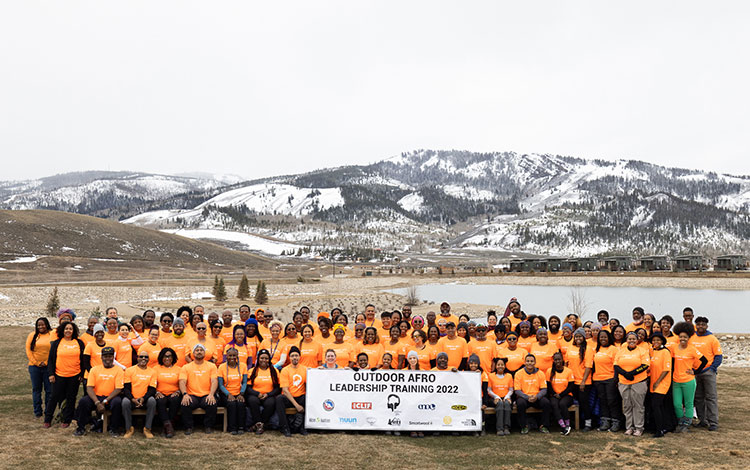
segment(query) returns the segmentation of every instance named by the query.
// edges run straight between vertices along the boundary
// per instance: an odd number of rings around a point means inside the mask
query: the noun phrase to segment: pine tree
[[[55,315],[60,308],[60,303],[58,293],[58,288],[54,287],[47,304],[46,309],[47,316],[51,317]]]
[[[249,298],[249,282],[246,276],[243,274],[242,278],[239,285],[237,292],[237,298],[241,300],[245,300],[245,299]]]
[[[216,291],[214,297],[216,301],[223,301],[227,300],[227,295],[223,277],[218,279],[218,283]]]
[[[218,292],[219,282],[219,278],[217,274],[215,277],[214,284],[212,290],[212,295],[216,298]]]
[[[268,302],[268,298],[266,286],[264,281],[258,281],[258,282],[254,299],[255,303],[260,304],[265,304]]]

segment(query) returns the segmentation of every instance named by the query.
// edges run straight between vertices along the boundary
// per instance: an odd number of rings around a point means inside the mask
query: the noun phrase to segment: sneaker
[[[187,436],[192,434],[193,432],[193,428],[187,428],[184,430],[184,434]]]
[[[108,432],[109,436],[112,437],[119,437],[119,433],[117,433],[114,429],[110,429]]]
[[[521,430],[521,434],[527,434],[529,433],[529,429],[528,426],[524,426]]]
[[[633,432],[633,436],[635,437],[639,437],[643,435],[643,431],[638,429],[637,429]]]
[[[289,438],[293,437],[291,435],[291,433],[288,428],[283,428],[282,430],[282,434],[286,437]]]
[[[303,436],[307,436],[308,434],[308,432],[303,428],[300,432],[301,435]]]
[[[256,428],[255,433],[256,435],[260,435],[264,433],[264,424],[261,422],[260,422],[256,424]]]
[[[620,428],[620,420],[616,419],[612,419],[612,424],[609,430],[611,432],[619,432]]]
[[[204,429],[204,433],[207,434],[212,434],[213,432],[213,428],[209,427],[207,427]]]
[[[566,436],[570,434],[572,429],[570,426],[566,426],[561,432],[561,434]]]
[[[539,427],[539,431],[542,433],[547,434],[549,434],[549,430],[543,425]]]
[[[70,425],[70,423],[62,423],[61,426],[63,428],[68,428]]]
[[[155,437],[154,436],[150,429],[146,428],[144,428],[143,431],[144,434],[147,439],[151,439]]]
[[[504,430],[504,435],[510,435],[511,433],[510,428],[506,427]]]
[[[132,437],[134,435],[135,431],[134,427],[132,425],[125,433],[123,436],[124,439],[128,439]]]
[[[713,431],[718,431],[719,429],[718,425],[711,425],[708,427],[708,431],[715,432]]]
[[[599,426],[598,431],[605,431],[609,430],[610,426],[610,422],[609,418],[602,418]]]
[[[238,431],[236,430],[234,430],[229,433],[233,436],[237,436],[238,435]]]
[[[496,434],[498,436],[503,436],[505,435],[504,431],[497,431]]]
[[[47,422],[44,422],[43,424],[43,428],[49,428],[51,427],[51,423]]]
[[[656,431],[653,435],[654,438],[663,438],[664,436],[664,432],[662,431]]]
[[[582,430],[582,432],[586,433],[591,431],[592,430],[591,426],[585,426]]]
[[[628,436],[633,435],[634,431],[635,430],[629,429],[627,429],[624,434]]]
[[[84,436],[85,434],[85,430],[80,428],[77,428],[74,432],[73,436]]]

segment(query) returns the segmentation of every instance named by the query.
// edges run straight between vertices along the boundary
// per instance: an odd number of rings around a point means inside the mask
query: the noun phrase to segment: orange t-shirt
[[[537,342],[536,337],[531,335],[525,338],[519,335],[518,337],[518,341],[517,343],[518,347],[525,349],[528,352],[530,352],[533,345],[538,343]]]
[[[218,374],[216,366],[212,363],[204,361],[199,365],[195,362],[188,363],[180,370],[179,380],[186,380],[186,390],[188,394],[200,397],[206,396],[210,393],[212,380],[218,380]]]
[[[159,393],[168,396],[179,390],[179,382],[181,367],[177,366],[167,367],[159,365],[155,367],[157,382],[156,388]]]
[[[559,349],[563,354],[565,357],[567,354],[567,352],[569,348],[573,348],[575,347],[573,343],[573,338],[572,336],[570,340],[565,340],[565,338],[561,336],[558,340],[557,343]],[[587,348],[590,349],[592,348]]]
[[[632,331],[634,331],[639,328],[644,328],[645,330],[643,323],[641,323],[637,325],[633,322],[632,322],[626,326],[625,327],[626,333],[628,333]]]
[[[513,377],[511,374],[506,372],[501,376],[499,376],[495,373],[491,373],[487,374],[489,388],[493,391],[493,393],[501,398],[505,398],[509,391],[514,386]]]
[[[556,343],[549,342],[543,346],[536,342],[531,345],[530,353],[534,355],[536,359],[536,366],[540,369],[546,372],[553,366],[553,355],[559,351]]]
[[[392,366],[397,368],[398,364],[398,356],[406,356],[406,348],[404,344],[398,341],[395,345],[390,343],[390,341],[382,343],[384,351],[383,353],[390,353],[393,359]]]
[[[84,343],[85,346],[94,341],[95,341],[95,337],[92,335],[86,332],[83,333],[79,335],[79,337]],[[32,335],[33,337],[33,332]]]
[[[172,334],[160,340],[159,343],[163,349],[168,347],[174,350],[177,357],[175,365],[182,367],[187,363],[186,358],[188,347],[189,337],[185,334],[180,337],[176,337]]]
[[[679,340],[679,336],[674,334],[671,336],[666,338],[666,346],[672,353],[679,344],[680,342]],[[690,340],[689,343],[690,345]]]
[[[626,371],[631,371],[637,368],[643,364],[650,365],[650,356],[647,348],[639,347],[636,346],[632,351],[626,346],[621,348],[615,358],[614,365],[620,367]],[[619,382],[626,385],[638,383],[648,378],[648,371],[643,371],[635,376],[633,380],[629,380],[622,376],[619,377]]]
[[[280,372],[279,377],[280,387],[287,388],[292,396],[296,398],[306,393],[306,384],[307,368],[298,365],[295,369],[293,366],[285,366]]]
[[[218,367],[218,376],[223,379],[224,386],[231,395],[234,396],[238,395],[241,391],[242,386],[243,376],[247,376],[247,368],[245,364],[238,362],[238,367],[228,367],[227,363],[225,362]]]
[[[214,349],[212,352],[212,357],[216,366],[222,363],[224,359],[224,351],[226,344],[221,336],[217,338],[213,337],[210,337],[213,343]]]
[[[708,334],[701,336],[694,334],[689,339],[688,344],[693,346],[707,359],[707,363],[706,367],[710,366],[713,363],[715,356],[724,354],[717,338],[712,334]],[[679,343],[679,335],[673,335],[677,338],[675,343]]]
[[[567,350],[566,360],[567,364],[573,373],[575,383],[580,384],[585,373],[585,369],[593,367],[594,351],[593,349],[586,347],[585,356],[582,362],[580,356],[580,348],[573,346]],[[585,385],[590,385],[592,382],[592,374],[589,374],[587,379]]]
[[[368,368],[376,367],[382,364],[382,359],[384,352],[383,346],[378,343],[365,345],[364,343],[359,343],[357,350],[357,356],[361,353],[366,353],[368,357]]]
[[[291,347],[281,339],[277,342],[272,342],[271,336],[268,338],[263,340],[263,341],[260,345],[260,349],[264,349],[268,350],[271,355],[271,364],[276,364],[281,358],[282,354],[286,353],[288,358],[288,349]]]
[[[510,320],[511,324],[511,328],[514,332],[515,331],[517,326],[525,319],[521,318],[517,318],[513,315],[512,314],[507,317]]]
[[[468,344],[465,339],[457,336],[453,339],[449,339],[447,336],[440,339],[438,343],[439,352],[445,352],[448,356],[448,368],[458,368],[460,365],[463,358],[468,358],[468,350],[469,352]]]
[[[258,367],[257,370],[257,374],[252,385],[252,389],[259,393],[269,393],[274,389],[273,380],[271,374],[271,366],[265,370]],[[252,373],[253,372],[248,372],[248,381]]]
[[[568,387],[569,383],[574,381],[574,376],[572,370],[567,367],[564,367],[562,372],[559,371],[555,372],[555,376],[552,378],[552,371],[551,367],[546,373],[547,380],[551,383],[553,391],[558,394],[562,393]]]
[[[672,354],[674,359],[673,381],[677,383],[684,383],[689,382],[694,379],[694,375],[687,374],[687,370],[692,369],[697,369],[701,363],[700,358],[703,357],[702,353],[692,345],[688,344],[686,348],[682,349],[678,346]]]
[[[562,333],[559,329],[557,333],[552,333],[552,332],[548,330],[548,342],[550,343],[557,344],[559,340],[563,338]]]
[[[214,357],[216,350],[216,345],[212,339],[208,337],[206,337],[203,344],[205,348],[205,352],[204,361],[211,361]],[[197,335],[191,339],[188,343],[187,352],[187,356],[193,358],[192,352],[195,345],[199,343]],[[215,365],[217,363],[214,361]]]
[[[31,366],[38,366],[43,363],[47,363],[50,350],[53,339],[50,333],[41,334],[38,336],[33,352],[30,348],[35,332],[33,332],[28,335],[26,342],[26,353],[29,360],[28,365]]]
[[[299,346],[300,352],[300,360],[299,364],[306,367],[318,367],[323,359],[323,349],[321,343],[313,339],[312,341],[308,342],[303,340]]]
[[[72,377],[81,373],[81,363],[80,358],[81,350],[78,341],[74,339],[69,340],[63,339],[59,340],[57,351],[55,374],[61,377]]]
[[[429,370],[432,368],[431,364],[431,360],[435,359],[435,353],[433,348],[430,348],[425,345],[422,349],[418,349],[415,347],[410,348],[407,353],[413,350],[417,352],[420,370]],[[408,369],[408,361],[406,366]]]
[[[514,384],[514,390],[522,392],[529,396],[532,396],[538,394],[540,390],[546,388],[546,380],[545,373],[538,369],[534,373],[529,374],[524,367],[515,373]]]
[[[225,340],[223,341],[227,344],[233,340],[233,332],[234,324],[233,326],[227,327],[226,326],[222,327],[222,332],[221,330],[220,336]]]
[[[105,340],[105,344],[103,346],[99,346],[96,341],[89,343],[84,349],[84,355],[89,355],[89,366],[92,367],[99,365],[102,365],[102,349],[105,347],[112,346],[110,341]],[[84,378],[87,378],[89,372],[85,370],[84,374]]]
[[[224,356],[226,356],[227,351],[233,348],[238,351],[238,360],[242,363],[248,365],[248,359],[255,359],[252,355],[252,351],[247,343],[241,346],[231,344],[227,343],[224,348]],[[252,361],[249,362],[252,363]]]
[[[616,346],[609,346],[607,347],[601,347],[599,351],[594,351],[594,365],[593,380],[601,381],[614,378],[614,361],[619,348]]]
[[[515,372],[524,366],[526,355],[529,353],[524,349],[517,346],[515,350],[511,350],[499,344],[496,351],[496,357],[507,359],[506,368],[509,372]]]
[[[490,372],[492,369],[492,363],[496,349],[496,344],[488,340],[480,341],[473,338],[468,344],[468,351],[469,355],[476,354],[480,360],[480,365],[483,371]]]
[[[92,368],[89,372],[87,383],[87,387],[93,387],[96,396],[108,396],[116,389],[122,389],[123,387],[124,372],[120,367],[114,366],[106,369],[103,365],[99,365]]]
[[[672,359],[670,351],[663,347],[661,350],[654,350],[651,354],[649,372],[650,378],[650,382],[649,386],[651,393],[666,394],[668,391],[671,384]],[[659,384],[658,388],[654,389],[654,384],[662,374],[664,371],[668,372],[664,379]]]
[[[349,362],[356,362],[355,347],[348,342],[344,342],[340,344],[333,343],[328,345],[327,349],[333,349],[336,353],[336,364],[340,367],[347,367],[349,364]]]
[[[126,367],[131,367],[133,364],[133,360],[132,356],[133,352],[133,348],[129,340],[123,340],[120,336],[117,339],[113,341],[111,345],[115,350],[115,359],[121,364]]]
[[[147,367],[152,368],[158,365],[158,357],[160,352],[162,348],[159,344],[152,344],[148,341],[147,341],[141,345],[139,349],[139,353],[146,352],[149,356],[149,361]]]
[[[123,383],[131,383],[131,392],[134,398],[140,398],[145,396],[149,386],[156,388],[157,382],[157,374],[155,370],[151,368],[142,369],[136,365],[128,368],[124,372]]]
[[[380,343],[383,344],[390,342],[390,327],[386,329],[382,328],[378,328],[378,335]]]

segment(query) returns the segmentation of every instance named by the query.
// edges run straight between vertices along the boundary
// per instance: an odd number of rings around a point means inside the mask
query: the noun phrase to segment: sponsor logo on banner
[[[476,426],[476,421],[473,419],[467,419],[462,421],[461,420],[461,424],[465,426]]]
[[[369,425],[373,426],[376,424],[377,420],[375,417],[367,417],[366,420]]]
[[[351,409],[356,410],[371,410],[372,408],[372,402],[352,402],[351,405]]]
[[[398,418],[392,418],[388,420],[388,425],[395,426],[400,426],[401,424],[401,420]]]
[[[432,421],[409,421],[408,424],[411,425],[426,426],[430,426],[433,424]]]
[[[401,401],[399,396],[394,394],[390,394],[387,399],[387,408],[393,412],[396,412],[396,410],[399,406]]]
[[[452,418],[449,416],[445,416],[443,419],[443,423],[446,425],[451,425],[452,421]]]
[[[455,404],[457,405],[452,405],[451,408],[453,410],[459,411],[463,411],[467,409],[467,406],[462,404]]]
[[[418,409],[423,410],[428,410],[433,411],[436,409],[436,405],[434,404],[419,404],[418,407]]]
[[[326,399],[323,403],[323,409],[326,411],[331,411],[334,409],[335,405],[333,401],[329,399]]]
[[[354,418],[340,417],[339,420],[340,423],[345,424],[356,424],[357,422],[357,418]]]
[[[330,419],[324,418],[309,418],[308,421],[310,423],[330,423],[331,421]]]

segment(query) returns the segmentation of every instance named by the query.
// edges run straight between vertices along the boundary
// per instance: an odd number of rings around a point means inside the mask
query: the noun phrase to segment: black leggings
[[[559,398],[552,396],[549,398],[552,409],[553,416],[555,421],[564,420],[570,420],[570,412],[568,408],[572,405],[573,401],[573,395],[566,395]]]
[[[250,410],[253,424],[257,424],[258,422],[262,422],[267,425],[271,417],[275,413],[276,397],[267,397],[262,400],[256,396],[250,395],[246,397],[247,405]],[[261,406],[263,407],[261,412]]]
[[[671,401],[666,401],[666,394],[652,393],[650,395],[651,415],[653,418],[655,432],[667,430],[666,407],[671,405]]]
[[[181,394],[176,396],[165,396],[156,400],[158,415],[160,420],[163,424],[169,421],[174,424],[177,414],[181,407]]]
[[[57,405],[65,403],[62,410],[62,422],[66,424],[70,424],[73,418],[80,381],[78,375],[71,377],[62,377],[55,374],[55,381],[52,385],[52,394],[51,403],[46,407],[44,422],[51,424]]]
[[[618,408],[619,392],[617,387],[617,383],[614,378],[601,381],[593,381],[600,401],[601,417],[606,418],[619,419],[620,413]]]
[[[576,384],[574,391],[578,405],[580,409],[581,418],[585,421],[586,420],[591,419],[590,402],[592,385],[585,385],[583,391],[579,389],[580,384]]]

